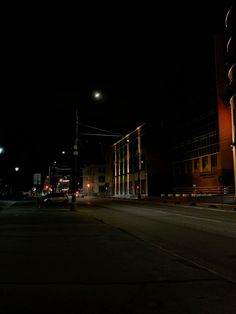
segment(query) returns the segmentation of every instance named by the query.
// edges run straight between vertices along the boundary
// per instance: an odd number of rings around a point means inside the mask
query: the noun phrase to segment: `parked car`
[[[61,192],[51,192],[53,193],[48,193],[44,195],[39,198],[39,204],[48,204],[64,203],[68,203],[69,201],[69,197],[67,193]]]
[[[80,190],[76,191],[76,197],[80,198],[84,198],[85,194],[84,196],[84,192],[81,188]]]

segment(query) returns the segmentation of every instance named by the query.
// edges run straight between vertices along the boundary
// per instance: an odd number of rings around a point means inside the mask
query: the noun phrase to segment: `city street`
[[[70,204],[44,207],[38,208],[35,201],[2,202],[0,208],[0,313],[5,314],[22,312],[23,313],[94,313],[136,313],[140,314],[157,313],[201,313],[228,314],[235,313],[236,303],[236,211],[183,205],[167,204],[145,201],[106,200],[93,198],[78,199],[75,212],[70,210]]]

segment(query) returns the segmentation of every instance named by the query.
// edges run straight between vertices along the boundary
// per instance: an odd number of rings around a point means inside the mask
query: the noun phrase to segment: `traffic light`
[[[230,105],[231,103],[235,102],[236,86],[236,47],[235,49],[236,43],[236,25],[235,6],[231,5],[228,10],[225,17],[226,39],[226,68],[228,79],[227,77],[228,83],[225,89],[225,95],[226,105]]]

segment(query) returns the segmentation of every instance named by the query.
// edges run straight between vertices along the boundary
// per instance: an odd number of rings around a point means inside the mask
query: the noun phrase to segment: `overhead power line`
[[[111,137],[112,136],[123,136],[122,134],[118,133],[103,129],[88,125],[87,125],[80,123],[79,123],[80,125],[93,129],[103,132],[109,133]],[[80,131],[80,134],[89,135],[98,135],[102,136],[102,135],[106,136],[106,134],[98,134],[82,133]],[[109,136],[108,134],[107,136]]]

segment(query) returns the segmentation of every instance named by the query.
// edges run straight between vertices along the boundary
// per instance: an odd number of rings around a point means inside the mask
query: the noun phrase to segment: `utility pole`
[[[138,199],[141,200],[141,192],[142,194],[141,187],[141,174],[140,176],[141,172],[141,140],[140,127],[138,130],[138,156],[137,154],[138,160],[138,170],[137,168],[138,172]]]
[[[78,109],[76,104],[75,117],[76,118],[75,125],[75,142],[73,148],[73,159],[74,165],[73,169],[72,182],[72,198],[71,207],[71,211],[75,211],[76,209],[76,196],[77,186],[78,168],[78,139],[79,141],[78,128],[79,124],[78,117]]]

